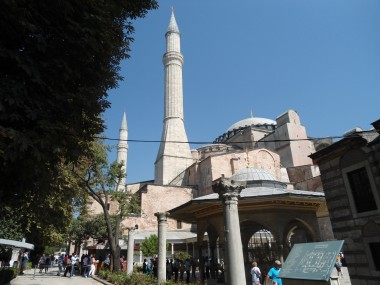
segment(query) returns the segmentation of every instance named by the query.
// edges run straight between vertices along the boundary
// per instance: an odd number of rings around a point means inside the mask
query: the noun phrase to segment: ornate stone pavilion
[[[246,182],[246,186],[241,192],[238,201],[238,211],[240,223],[240,229],[245,263],[255,260],[261,262],[277,258],[283,261],[291,249],[292,244],[302,242],[312,242],[332,239],[330,224],[328,220],[328,213],[323,192],[314,192],[302,190],[288,190],[286,184],[277,180],[274,176],[262,169],[249,167],[240,170],[230,177],[231,181]],[[170,211],[170,217],[197,225],[197,244],[198,256],[208,256],[213,260],[219,260],[224,259],[225,247],[225,232],[223,210],[223,205],[217,193],[198,197]],[[203,239],[207,233],[207,242]]]

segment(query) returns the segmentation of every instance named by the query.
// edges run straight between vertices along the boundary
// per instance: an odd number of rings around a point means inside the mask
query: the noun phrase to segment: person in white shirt
[[[251,272],[252,278],[252,285],[260,285],[261,272],[257,265],[257,262],[253,261],[252,264]]]
[[[88,276],[91,276],[95,274],[95,265],[96,261],[94,255],[91,254],[89,261],[90,266],[90,270]]]
[[[78,259],[76,254],[74,253],[73,252],[71,259],[72,264],[71,269],[70,277],[76,276],[75,275],[75,267],[77,260]]]

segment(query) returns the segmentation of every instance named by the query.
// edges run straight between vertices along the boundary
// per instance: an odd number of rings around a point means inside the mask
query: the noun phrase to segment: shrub
[[[189,253],[181,251],[176,251],[178,252],[175,252],[173,256],[174,258],[179,260],[184,261],[187,259],[192,259],[192,257]]]
[[[158,284],[157,279],[154,278],[153,275],[149,275],[138,273],[134,273],[130,275],[128,275],[124,272],[115,272],[107,271],[101,270],[103,271],[99,271],[98,277],[116,285],[156,285]],[[177,283],[171,280],[169,280],[164,284],[169,285],[171,285],[186,284],[181,282]],[[189,284],[193,284],[195,283],[191,283]]]
[[[1,269],[0,270],[0,285],[6,284],[11,282],[10,281],[17,277],[19,268],[3,268]]]

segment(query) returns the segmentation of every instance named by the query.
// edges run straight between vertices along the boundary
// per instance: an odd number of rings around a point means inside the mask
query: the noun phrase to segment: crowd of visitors
[[[181,281],[186,281],[186,283],[189,283],[191,278],[195,279],[196,262],[193,260],[187,259],[184,261],[176,259],[167,259],[166,264],[166,280],[171,280],[173,279],[176,283],[179,279]],[[142,272],[147,275],[152,274],[157,278],[158,270],[158,258],[153,258],[151,259],[144,259],[142,267]]]

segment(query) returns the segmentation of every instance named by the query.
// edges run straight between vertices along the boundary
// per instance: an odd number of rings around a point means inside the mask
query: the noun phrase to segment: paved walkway
[[[103,285],[103,284],[91,278],[85,278],[81,276],[75,276],[71,278],[67,277],[63,277],[57,276],[58,271],[57,267],[49,268],[49,272],[45,274],[43,273],[39,273],[39,269],[31,269],[24,271],[25,275],[20,275],[15,279],[11,281],[10,285],[66,285],[70,284],[83,285]]]

